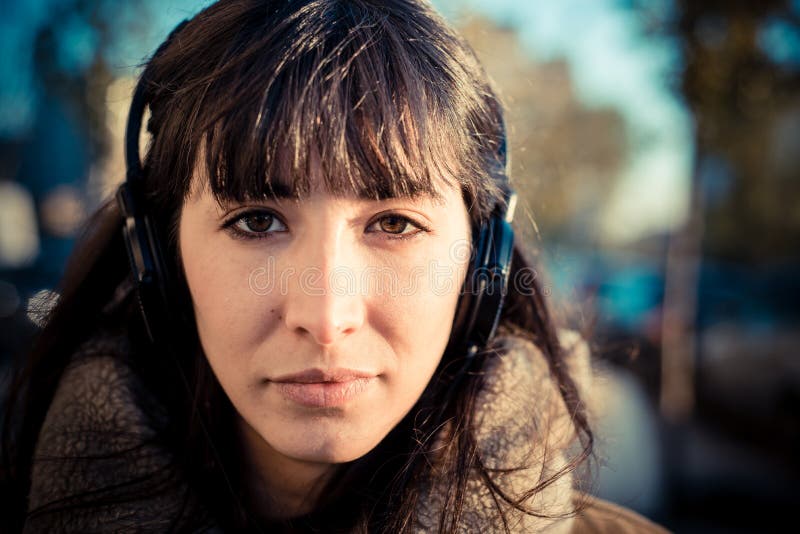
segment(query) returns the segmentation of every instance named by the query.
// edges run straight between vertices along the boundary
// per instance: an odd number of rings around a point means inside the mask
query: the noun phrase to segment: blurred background
[[[594,386],[600,463],[593,491],[655,519],[676,532],[769,532],[792,524],[800,502],[800,196],[800,0],[438,0],[433,3],[471,42],[497,87],[507,110],[513,179],[522,199],[515,224],[541,269],[539,274],[563,323],[588,334],[599,375]],[[36,0],[3,2],[0,25],[0,159],[0,363],[26,348],[41,319],[38,309],[56,297],[54,289],[81,223],[124,177],[122,134],[135,77],[141,64],[175,25],[207,4],[185,0]]]

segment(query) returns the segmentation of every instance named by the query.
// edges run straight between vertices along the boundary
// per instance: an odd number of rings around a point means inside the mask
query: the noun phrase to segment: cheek
[[[371,322],[390,342],[398,354],[398,364],[403,371],[420,374],[422,378],[432,373],[439,361],[449,339],[453,321],[467,267],[466,259],[454,254],[440,241],[430,250],[422,250],[420,261],[404,270],[394,298],[372,297],[374,314]]]
[[[208,241],[182,244],[182,252],[187,282],[192,298],[200,341],[213,367],[218,368],[217,361],[236,361],[240,363],[252,350],[265,332],[273,328],[279,316],[270,300],[271,296],[260,291],[259,276],[265,274],[264,261],[260,267],[257,258],[241,257],[223,243]]]

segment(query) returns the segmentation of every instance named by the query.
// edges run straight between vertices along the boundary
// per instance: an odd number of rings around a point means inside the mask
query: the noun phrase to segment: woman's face
[[[183,207],[179,229],[180,251],[192,299],[202,348],[216,376],[241,417],[242,431],[251,448],[284,458],[317,463],[339,463],[359,458],[376,446],[413,406],[430,380],[447,344],[460,288],[467,269],[470,229],[469,217],[460,192],[442,183],[440,200],[427,196],[376,201],[330,195],[319,187],[301,202],[287,199],[218,206],[207,187],[197,188]]]

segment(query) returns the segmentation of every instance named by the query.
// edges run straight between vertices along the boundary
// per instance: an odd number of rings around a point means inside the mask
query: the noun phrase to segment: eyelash
[[[237,227],[238,223],[250,217],[259,216],[270,216],[273,220],[273,224],[276,220],[281,224],[286,225],[277,215],[272,212],[267,210],[260,209],[258,210],[251,210],[240,213],[228,219],[222,224],[222,228],[227,231],[233,238],[246,240],[265,239],[271,238],[273,233],[279,233],[274,231],[261,234],[244,231]]]
[[[282,232],[285,230],[277,231],[265,232],[261,234],[243,231],[237,227],[237,223],[251,217],[259,215],[272,217],[283,225],[287,226],[276,214],[268,210],[259,209],[247,211],[236,215],[227,220],[222,224],[222,228],[229,232],[231,236],[237,239],[251,240],[270,239],[273,234]],[[429,228],[403,215],[391,212],[384,214],[371,222],[367,227],[371,227],[383,219],[391,217],[395,217],[418,229],[414,232],[398,234],[393,234],[379,230],[371,233],[380,233],[384,234],[383,239],[395,241],[411,239],[418,236],[424,232],[430,232]]]
[[[376,224],[382,220],[391,217],[396,217],[413,227],[417,228],[416,231],[407,233],[395,234],[378,230],[376,233],[380,233],[383,234],[383,239],[399,241],[400,240],[408,240],[416,237],[424,233],[430,232],[430,229],[405,216],[395,213],[386,213],[371,222],[368,227],[370,227]]]

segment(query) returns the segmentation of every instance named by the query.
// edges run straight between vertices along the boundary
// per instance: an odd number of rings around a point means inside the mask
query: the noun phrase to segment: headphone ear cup
[[[498,214],[494,214],[486,224],[482,225],[473,243],[473,253],[469,270],[463,285],[457,306],[449,346],[466,349],[469,354],[473,354],[488,343],[496,332],[508,286],[513,249],[514,233],[510,224]]]
[[[118,188],[116,196],[117,203],[125,218],[123,235],[137,289],[141,311],[149,338],[154,342],[171,333],[168,325],[173,326],[176,318],[170,313],[171,286],[155,220],[148,215],[143,188],[143,175],[139,152],[139,137],[145,109],[147,105],[148,69],[146,68],[134,91],[125,132],[126,181]],[[188,19],[178,24],[156,51],[153,57],[159,56],[174,38],[188,23]]]
[[[476,313],[475,336],[476,342],[484,345],[490,341],[494,335],[499,322],[508,289],[513,254],[514,238],[514,233],[510,223],[498,216],[493,218],[493,222],[490,226],[489,231],[490,242],[487,246],[486,283],[482,288],[482,295],[479,305],[480,310]]]
[[[119,188],[116,195],[118,204],[125,218],[123,234],[134,280],[136,284],[140,307],[149,338],[153,342],[163,337],[170,317],[169,306],[167,271],[155,226],[148,215],[140,212],[139,206],[129,184],[123,183]]]
[[[144,227],[147,238],[145,246],[149,247],[154,267],[154,275],[145,289],[147,301],[148,321],[154,324],[148,325],[154,339],[160,339],[167,335],[166,328],[173,317],[170,311],[170,305],[172,301],[169,297],[170,282],[161,244],[155,225],[149,216],[145,215],[143,219]]]
[[[488,241],[486,237],[487,227],[483,224],[478,231],[473,234],[472,245],[469,261],[469,265],[466,276],[461,287],[448,346],[457,350],[465,350],[469,345],[469,336],[475,319],[474,314],[478,310],[481,296],[475,284],[476,278],[476,273],[480,271],[485,253],[485,247]]]

